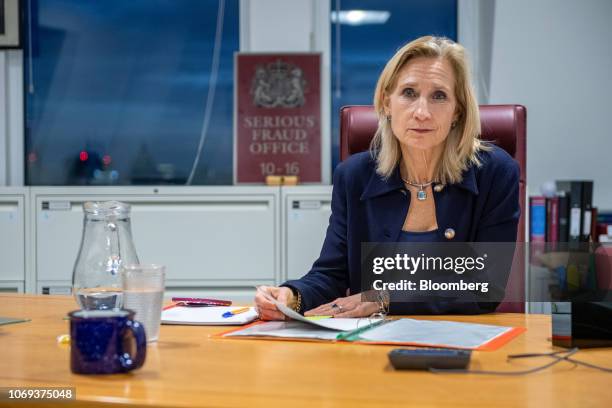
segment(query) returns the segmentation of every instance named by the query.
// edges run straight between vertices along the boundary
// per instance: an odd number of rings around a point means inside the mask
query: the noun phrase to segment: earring
[[[386,118],[387,122],[389,122],[390,124],[391,120],[391,115],[387,115]]]
[[[457,125],[457,121],[453,121],[451,124],[451,129],[454,129]]]

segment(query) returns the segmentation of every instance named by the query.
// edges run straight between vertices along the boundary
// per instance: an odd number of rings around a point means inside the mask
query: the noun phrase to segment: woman
[[[374,97],[374,106],[379,118],[379,125],[369,152],[355,154],[338,166],[334,174],[331,217],[321,254],[309,273],[300,279],[286,282],[280,287],[265,287],[266,294],[258,293],[254,299],[262,319],[283,321],[284,315],[266,298],[270,296],[306,315],[332,315],[338,317],[364,317],[379,311],[382,304],[362,301],[360,271],[360,246],[362,242],[515,242],[519,215],[519,168],[512,158],[500,148],[485,144],[479,139],[480,129],[479,110],[470,81],[470,75],[463,47],[445,38],[426,36],[406,44],[389,60],[379,78]],[[405,314],[485,313],[495,310],[497,303],[465,302],[448,300],[426,303],[390,303],[390,313]]]

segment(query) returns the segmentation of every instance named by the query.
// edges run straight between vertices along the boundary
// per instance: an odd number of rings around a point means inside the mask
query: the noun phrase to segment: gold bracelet
[[[300,312],[302,305],[302,297],[300,292],[296,289],[297,295],[297,300],[293,309],[295,312],[300,313]]]
[[[290,289],[294,297],[297,297],[297,299],[294,305],[295,306],[289,306],[292,310],[298,313],[300,313],[300,312],[302,305],[302,296],[300,292],[295,288],[291,286],[283,286]]]

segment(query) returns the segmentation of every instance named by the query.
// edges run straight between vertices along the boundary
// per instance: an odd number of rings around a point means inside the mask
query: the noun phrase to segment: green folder
[[[388,320],[382,320],[374,323],[364,327],[359,328],[355,330],[348,332],[343,332],[339,334],[336,339],[341,340],[352,342],[353,341],[360,341],[364,340],[359,335],[377,326],[388,322]]]

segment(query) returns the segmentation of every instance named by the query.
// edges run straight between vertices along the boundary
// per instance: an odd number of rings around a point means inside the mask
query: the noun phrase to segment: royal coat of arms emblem
[[[305,97],[307,82],[303,77],[303,73],[302,69],[295,65],[284,62],[280,59],[274,62],[257,66],[252,80],[251,89],[252,100],[254,105],[258,107],[269,108],[293,108],[303,106],[306,101]]]

